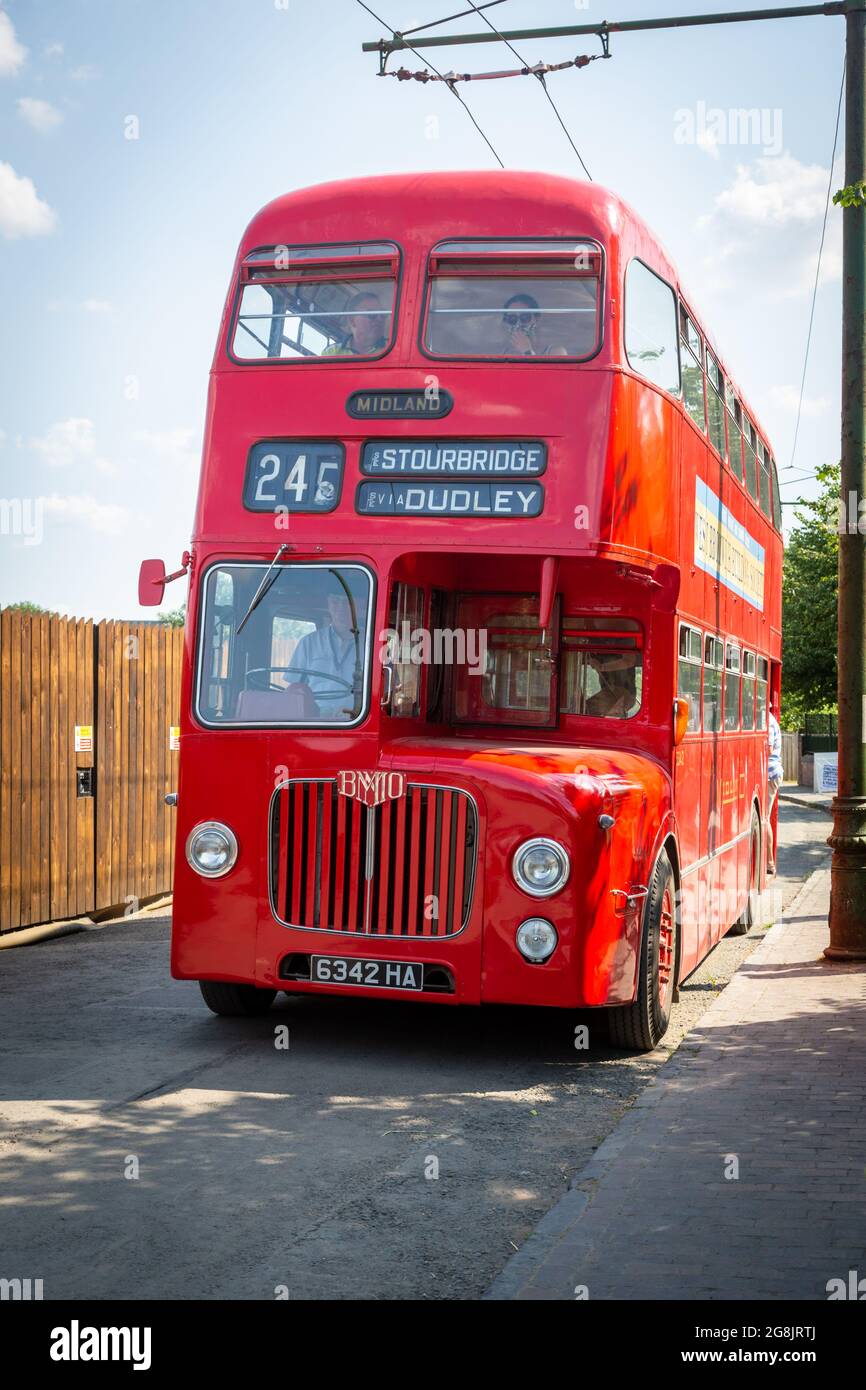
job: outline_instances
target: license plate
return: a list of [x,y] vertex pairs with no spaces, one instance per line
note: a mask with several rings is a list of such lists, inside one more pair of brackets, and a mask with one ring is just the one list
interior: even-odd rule
[[420,991],[423,987],[423,966],[418,963],[324,956],[313,956],[311,964],[311,981],[322,983]]

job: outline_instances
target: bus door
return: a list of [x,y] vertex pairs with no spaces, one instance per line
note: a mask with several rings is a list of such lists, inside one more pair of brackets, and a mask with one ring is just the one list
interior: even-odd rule
[[689,709],[686,734],[674,751],[674,789],[681,859],[681,921],[682,945],[681,976],[690,972],[700,956],[701,832],[702,783],[703,754],[701,736],[702,638],[701,630],[681,622],[678,637],[677,695],[687,700]]

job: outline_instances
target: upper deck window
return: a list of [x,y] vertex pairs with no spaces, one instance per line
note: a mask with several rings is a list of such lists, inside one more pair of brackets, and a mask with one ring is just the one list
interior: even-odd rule
[[437,244],[430,256],[429,270],[430,281],[423,345],[427,352],[437,357],[517,360],[542,358],[580,360],[593,356],[599,345],[602,250],[593,242],[564,240],[452,241]]
[[376,358],[391,347],[399,261],[399,249],[391,243],[361,243],[348,245],[267,248],[248,254],[241,267],[240,288],[231,338],[231,355],[239,361],[258,361],[321,358]]
[[702,432],[706,433],[705,408],[705,391],[703,361],[703,348],[701,336],[684,307],[680,305],[680,353],[683,399],[687,410]]
[[628,266],[625,282],[625,349],[630,366],[643,377],[676,395],[680,389],[676,298],[670,285],[636,258]]

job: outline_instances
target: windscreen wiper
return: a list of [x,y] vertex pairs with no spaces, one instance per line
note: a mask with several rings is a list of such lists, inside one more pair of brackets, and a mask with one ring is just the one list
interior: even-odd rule
[[239,635],[250,616],[262,600],[276,578],[276,573],[268,583],[272,572],[284,552],[290,549],[289,545],[284,543],[279,548],[255,593],[244,616],[237,627],[236,635]]

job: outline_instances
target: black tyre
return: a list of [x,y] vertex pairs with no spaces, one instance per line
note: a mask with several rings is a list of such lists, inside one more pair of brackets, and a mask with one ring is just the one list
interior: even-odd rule
[[663,852],[658,859],[645,903],[637,997],[633,1004],[608,1010],[610,1037],[615,1046],[637,1051],[652,1051],[668,1028],[676,979],[679,927],[674,873],[667,855]]
[[760,821],[757,811],[753,809],[751,822],[749,860],[749,887],[745,906],[739,918],[730,928],[727,934],[733,936],[746,935],[758,919],[758,898],[760,890],[761,846]]
[[241,984],[204,980],[199,981],[201,993],[205,1003],[212,1012],[221,1016],[255,1016],[264,1014],[271,1006],[276,996],[276,991]]

